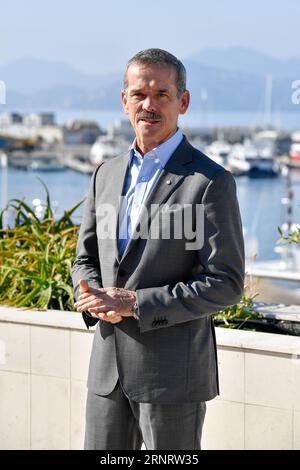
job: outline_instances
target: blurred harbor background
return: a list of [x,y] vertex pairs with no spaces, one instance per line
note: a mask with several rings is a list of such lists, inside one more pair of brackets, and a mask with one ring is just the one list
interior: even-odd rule
[[[300,153],[298,149],[300,142],[300,132],[296,131],[297,120],[293,121],[290,129],[280,129],[270,126],[266,128],[248,125],[240,126],[230,124],[205,127],[198,125],[197,116],[189,116],[188,124],[181,118],[180,126],[193,145],[230,170],[235,176],[243,224],[248,270],[255,274],[262,269],[258,277],[251,277],[252,291],[257,291],[258,295],[256,300],[290,304],[300,304],[300,259],[296,247],[284,247],[278,244],[279,234],[278,227],[288,230],[300,223]],[[0,114],[0,134],[1,156],[0,162],[1,208],[5,207],[10,198],[24,198],[35,210],[37,215],[42,214],[45,201],[45,192],[38,178],[42,179],[49,189],[53,206],[58,218],[64,210],[73,206],[87,194],[91,174],[100,161],[110,159],[129,148],[134,137],[131,126],[121,112],[94,112],[66,121],[73,113],[24,113],[8,112]],[[83,206],[80,206],[74,218],[80,224]],[[11,223],[13,213],[7,213],[6,223]],[[284,274],[274,279],[274,272]]]

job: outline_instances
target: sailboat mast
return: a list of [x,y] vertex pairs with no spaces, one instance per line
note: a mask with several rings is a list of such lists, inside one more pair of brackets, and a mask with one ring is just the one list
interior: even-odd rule
[[271,126],[272,103],[273,82],[273,79],[271,74],[266,76],[265,87],[265,93],[264,114],[264,127],[266,128]]

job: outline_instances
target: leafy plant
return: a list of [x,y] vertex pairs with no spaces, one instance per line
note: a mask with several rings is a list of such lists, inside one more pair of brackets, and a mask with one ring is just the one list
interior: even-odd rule
[[[24,200],[18,199],[10,200],[7,207],[0,212],[0,303],[10,306],[33,308],[44,310],[49,309],[74,310],[73,291],[70,273],[72,265],[76,255],[76,245],[79,226],[75,225],[71,219],[72,214],[82,204],[83,200],[70,209],[64,211],[64,215],[56,221],[51,205],[49,193],[45,184],[40,180],[46,190],[46,202],[44,206],[44,213],[42,218],[38,218],[33,209],[26,204]],[[14,227],[3,227],[3,213],[11,209],[14,211]]]
[[280,234],[280,239],[276,242],[279,243],[298,244],[300,244],[300,227],[296,227],[296,229],[292,231],[285,235],[280,227],[278,227],[278,230]]
[[214,319],[220,327],[236,329],[249,329],[254,331],[254,328],[247,328],[247,321],[250,320],[264,319],[263,315],[261,314],[255,309],[253,300],[258,295],[256,294],[252,296],[245,290],[242,298],[239,303],[225,308],[219,312],[215,316],[214,314]]

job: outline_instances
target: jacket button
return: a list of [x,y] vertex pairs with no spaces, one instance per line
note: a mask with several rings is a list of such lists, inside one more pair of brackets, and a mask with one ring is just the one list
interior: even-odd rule
[[123,269],[121,267],[118,272],[119,276],[122,277],[126,276],[127,272]]

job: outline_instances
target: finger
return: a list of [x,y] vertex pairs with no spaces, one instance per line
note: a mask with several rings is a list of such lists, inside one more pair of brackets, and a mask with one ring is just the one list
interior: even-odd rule
[[92,295],[90,292],[86,292],[84,293],[79,295],[78,300],[87,298],[88,297]]
[[83,300],[89,297],[94,298],[98,298],[102,303],[106,298],[106,300],[108,299],[107,296],[105,296],[100,292],[97,290],[93,290],[95,291],[89,291],[79,295],[78,300],[78,301]]
[[112,322],[116,322],[121,320],[124,318],[115,311],[109,311],[107,312],[106,313],[107,319]]
[[116,311],[112,310],[110,310],[106,312],[106,314],[108,317],[112,317],[116,315],[117,315],[119,316]]
[[108,318],[107,314],[104,318],[104,320],[110,323],[117,323],[123,320],[123,318],[122,317],[118,315],[114,316],[109,316]]
[[[115,319],[119,319],[117,320],[124,318],[120,314],[108,308],[106,311],[101,311],[101,309],[95,308],[91,309],[89,309],[89,313],[90,311],[94,313],[104,320],[106,320],[110,321]],[[106,314],[109,312],[109,315]],[[96,311],[97,309],[97,313]]]
[[110,322],[113,318],[114,320],[114,317],[107,317],[107,316],[105,312],[100,312],[95,314],[97,315],[97,316],[103,320],[108,321]]
[[[89,308],[90,305],[92,307],[97,306],[106,307],[106,306],[103,300],[94,295],[90,295],[85,298],[76,302],[74,305],[79,308],[85,308],[83,309]],[[92,304],[93,302],[93,306]]]
[[89,289],[88,281],[84,280],[85,279],[80,279],[79,282],[79,289],[81,293],[88,291]]
[[94,313],[89,311],[90,315],[95,318],[99,318],[98,314]]
[[99,306],[90,307],[89,310],[93,311],[91,312],[100,313],[106,313],[111,310],[111,306],[101,305]]
[[86,310],[86,307],[88,303],[93,302],[96,300],[95,297],[89,297],[91,296],[87,297],[87,298],[75,303],[74,305],[77,309],[82,309]]
[[100,309],[106,308],[106,312],[109,308],[110,307],[106,307],[101,304],[100,304],[98,299],[94,299],[90,301],[83,301],[77,308],[77,310],[81,311],[83,310],[87,310],[91,308],[98,308],[100,312],[101,310]]
[[89,286],[88,281],[84,280],[85,279],[80,279],[79,282],[79,289],[81,294],[88,292],[89,293],[105,293],[105,289],[103,288],[96,288]]
[[88,298],[91,302],[91,300],[95,299],[95,296],[90,294],[91,293],[85,293],[79,296],[77,302],[73,305],[78,306],[80,306],[83,302],[81,301],[87,301]]
[[120,322],[124,319],[122,317],[118,317],[114,319],[109,321],[112,322],[110,323],[115,324]]
[[94,293],[88,292],[90,293],[84,293],[79,296],[77,301],[74,306],[78,306],[83,304],[87,302],[87,301],[91,301],[95,299],[98,299],[99,303],[102,304],[109,299],[104,300],[106,299],[102,298],[101,294],[97,293],[98,292]]

